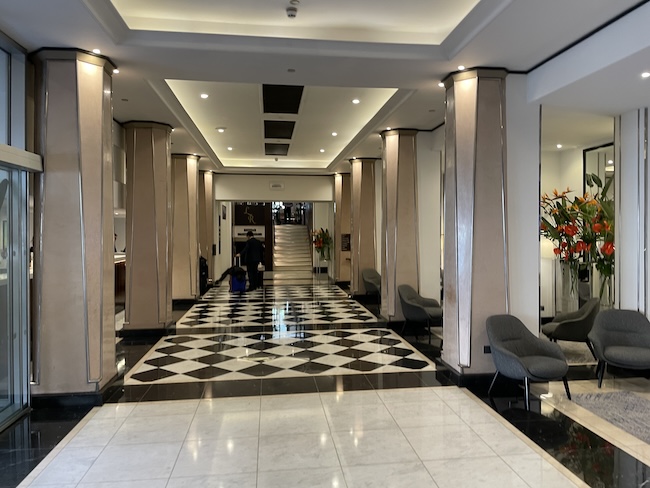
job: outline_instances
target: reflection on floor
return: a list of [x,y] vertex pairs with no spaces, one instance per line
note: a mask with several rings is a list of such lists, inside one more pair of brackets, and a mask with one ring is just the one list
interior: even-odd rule
[[[163,340],[124,338],[117,346],[120,369],[124,374],[108,403],[91,411],[60,444],[62,438],[88,410],[64,408],[54,411],[36,411],[0,436],[0,488],[14,486],[42,460],[21,486],[98,487],[254,486],[261,487],[323,486],[538,487],[587,486],[617,487],[640,486],[648,479],[649,468],[643,463],[650,448],[633,437],[610,436],[612,430],[598,418],[563,398],[562,384],[535,385],[534,392],[544,400],[533,402],[533,412],[524,412],[521,403],[512,404],[520,390],[516,388],[495,399],[494,409],[465,390],[449,386],[444,366],[430,361],[439,357],[439,338],[429,345],[425,331],[406,329],[410,345],[374,316],[378,307],[349,300],[345,291],[325,283],[322,276],[306,286],[273,286],[248,294],[229,294],[226,285],[212,291],[190,309],[175,311],[178,323]],[[594,389],[592,365],[571,367],[572,392]],[[650,393],[650,384],[646,379],[608,380],[604,386]],[[482,399],[485,395],[485,385],[472,389]],[[50,422],[37,421],[38,415],[46,415]]]

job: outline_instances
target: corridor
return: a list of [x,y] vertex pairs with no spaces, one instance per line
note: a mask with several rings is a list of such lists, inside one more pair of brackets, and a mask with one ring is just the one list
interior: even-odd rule
[[226,284],[209,292],[180,318],[173,334],[163,337],[130,367],[119,390],[105,406],[94,408],[19,486],[90,487],[210,487],[450,487],[477,486],[512,487],[583,486],[579,480],[467,390],[441,384],[433,363],[337,286],[316,283],[303,286],[271,286],[250,294],[230,293]]

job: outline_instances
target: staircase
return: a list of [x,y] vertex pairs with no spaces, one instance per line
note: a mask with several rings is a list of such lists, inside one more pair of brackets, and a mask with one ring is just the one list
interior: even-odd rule
[[291,274],[297,277],[311,278],[312,272],[312,243],[306,226],[302,225],[274,225],[275,238],[273,263],[273,267],[275,274]]

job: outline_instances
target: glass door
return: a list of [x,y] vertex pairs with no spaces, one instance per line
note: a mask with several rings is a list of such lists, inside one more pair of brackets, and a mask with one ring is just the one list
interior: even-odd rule
[[26,230],[27,218],[26,214],[27,172],[0,165],[0,431],[16,418],[28,407],[28,386],[29,382],[28,361],[27,294],[28,268],[26,241]]

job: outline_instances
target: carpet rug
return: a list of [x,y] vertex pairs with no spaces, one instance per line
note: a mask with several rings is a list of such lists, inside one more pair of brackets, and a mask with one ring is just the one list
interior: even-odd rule
[[605,420],[643,441],[650,444],[650,419],[647,414],[650,410],[650,399],[625,391],[617,392],[577,394],[573,397],[574,402]]

